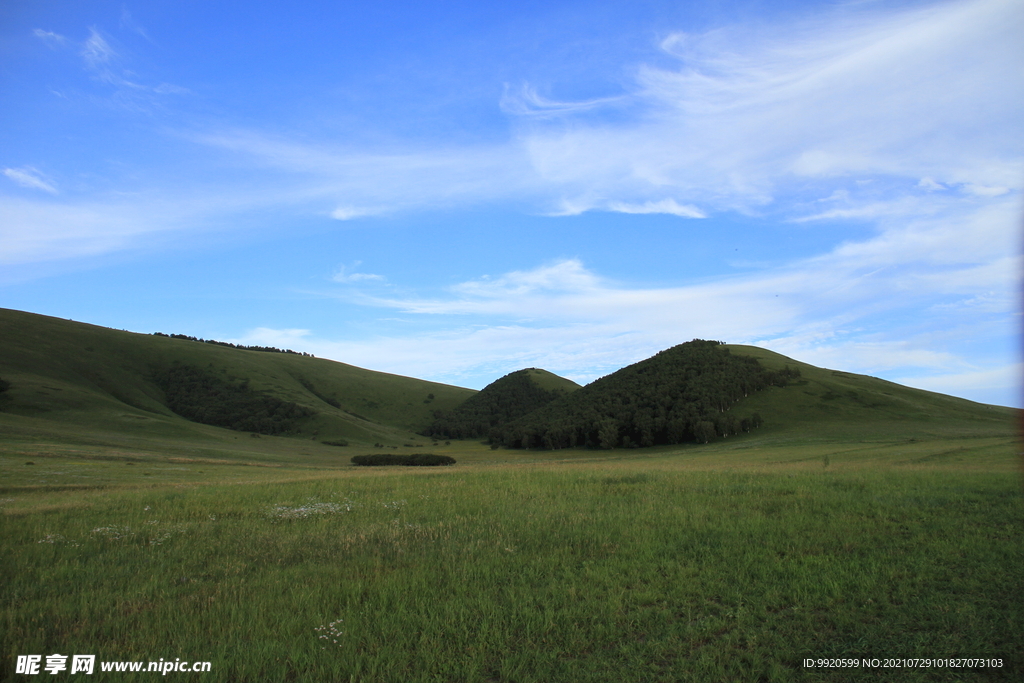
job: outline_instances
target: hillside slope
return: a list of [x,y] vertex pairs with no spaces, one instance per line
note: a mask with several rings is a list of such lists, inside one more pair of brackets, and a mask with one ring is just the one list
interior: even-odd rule
[[298,354],[251,351],[169,337],[133,333],[0,308],[0,377],[12,385],[0,397],[0,412],[21,421],[5,420],[6,430],[78,426],[94,430],[131,433],[148,438],[212,435],[211,428],[185,419],[170,409],[165,386],[157,379],[173,367],[188,368],[216,379],[226,386],[245,386],[249,392],[299,406],[303,417],[294,424],[293,436],[364,443],[406,441],[430,423],[434,409],[451,409],[476,392],[472,390],[358,368],[341,363]]
[[964,399],[908,387],[874,377],[816,367],[759,347],[725,344],[734,355],[756,358],[766,369],[774,370],[789,367],[800,371],[800,377],[791,381],[784,387],[772,387],[741,399],[733,409],[744,413],[759,412],[764,421],[761,435],[800,441],[945,438],[1012,435],[1016,433],[1021,412],[1012,408],[977,403]]

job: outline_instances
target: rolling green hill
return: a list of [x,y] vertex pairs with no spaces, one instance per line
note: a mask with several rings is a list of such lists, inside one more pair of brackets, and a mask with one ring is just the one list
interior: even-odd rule
[[172,368],[192,370],[223,387],[244,388],[251,397],[269,397],[283,404],[294,404],[302,414],[289,429],[291,436],[323,441],[395,444],[408,442],[431,422],[434,410],[452,408],[474,394],[472,390],[368,370],[299,354],[252,351],[164,336],[132,333],[0,308],[0,377],[11,385],[0,397],[0,426],[5,434],[60,433],[86,433],[101,440],[107,435],[129,435],[143,439],[196,438],[202,440],[236,439],[238,435],[186,419],[169,408],[167,377]]
[[436,438],[473,438],[489,436],[492,432],[497,433],[505,424],[534,411],[542,409],[556,399],[569,394],[580,388],[576,383],[541,369],[530,368],[511,373],[493,382],[451,411],[436,411],[434,421],[425,433]]

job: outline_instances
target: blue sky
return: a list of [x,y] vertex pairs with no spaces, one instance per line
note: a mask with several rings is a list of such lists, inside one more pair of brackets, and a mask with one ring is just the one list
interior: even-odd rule
[[284,346],[363,367],[477,388],[512,370],[535,365],[584,383],[693,337],[759,345],[804,361],[991,403],[1022,406],[1020,331],[1022,184],[1024,173],[1024,5],[1016,0],[944,2],[676,2],[414,3],[58,2],[14,0],[0,5],[0,306],[142,332],[182,333],[233,342]]

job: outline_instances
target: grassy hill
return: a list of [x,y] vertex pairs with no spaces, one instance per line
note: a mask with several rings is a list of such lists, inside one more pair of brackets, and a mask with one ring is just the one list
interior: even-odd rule
[[580,388],[576,383],[541,369],[529,368],[510,373],[495,381],[451,411],[436,411],[435,420],[425,433],[432,435],[436,438],[470,438],[487,437],[508,423],[534,411],[541,410],[553,401],[569,394]]
[[1014,435],[1017,429],[1021,411],[1012,408],[982,404],[942,394],[911,388],[873,377],[816,367],[758,347],[726,344],[726,348],[736,355],[753,357],[769,370],[777,370],[788,366],[800,371],[800,376],[783,387],[771,387],[742,399],[732,409],[740,413],[759,412],[765,423],[755,437],[810,443],[828,441],[949,438]]
[[309,440],[394,445],[417,441],[415,434],[430,423],[434,409],[450,409],[474,394],[472,390],[363,369],[341,363],[297,354],[250,351],[163,336],[132,333],[0,308],[0,377],[12,385],[0,397],[0,427],[5,435],[63,434],[95,439],[195,439],[212,442],[237,439],[239,434],[185,420],[170,409],[157,375],[173,366],[196,368],[228,385],[246,384],[251,392],[295,404],[315,414],[299,420],[292,436]]

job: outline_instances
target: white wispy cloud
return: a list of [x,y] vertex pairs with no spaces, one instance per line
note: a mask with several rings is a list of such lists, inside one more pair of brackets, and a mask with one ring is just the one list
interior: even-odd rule
[[[370,281],[385,281],[384,277],[377,274],[358,272],[349,272],[349,267],[342,265],[336,273],[331,276],[331,281],[339,283],[352,283]],[[351,265],[352,270],[356,268],[362,263],[357,261]]]
[[[94,257],[118,251],[154,249],[184,240],[193,240],[197,234],[224,231],[228,217],[238,225],[252,225],[252,218],[244,218],[245,212],[276,206],[282,199],[278,196],[254,196],[245,188],[222,187],[213,189],[194,184],[172,191],[167,189],[62,198],[25,197],[0,194],[0,264],[30,270],[36,264]],[[189,196],[189,202],[181,201],[181,194]]]
[[589,111],[628,101],[625,96],[617,96],[578,101],[557,101],[541,96],[534,87],[528,84],[523,84],[517,88],[512,88],[506,83],[499,105],[504,112],[520,116],[541,117],[546,118]]
[[33,167],[24,167],[20,168],[3,168],[3,174],[17,184],[23,187],[40,190],[53,194],[57,194],[57,190],[54,184],[50,180],[46,179],[42,173]]
[[57,33],[40,29],[35,29],[33,32],[34,35],[42,40],[52,47],[56,47],[65,44],[67,41],[66,37]]
[[472,148],[420,149],[410,146],[399,150],[367,151],[328,142],[317,144],[298,142],[256,131],[235,129],[213,133],[190,133],[186,139],[217,149],[241,155],[265,171],[284,174],[285,182],[299,185],[306,199],[331,201],[335,206],[329,215],[340,220],[404,210],[466,206],[518,196],[529,196],[537,191],[536,183],[530,176],[525,156],[503,145]]
[[167,83],[161,83],[152,89],[154,93],[161,94],[186,95],[192,94],[192,90],[188,88]]
[[339,206],[330,212],[330,216],[335,219],[342,221],[381,214],[381,210],[363,207],[349,206]]
[[919,180],[918,187],[931,191],[936,191],[947,190],[946,186],[929,177],[926,177]]
[[[176,223],[172,207],[155,203],[148,206],[127,201],[115,202],[45,202],[0,195],[0,212],[5,218],[0,224],[0,263],[11,266],[98,255],[128,248],[144,235],[174,227]],[[169,213],[162,216],[152,214],[157,207],[167,209]]]
[[[115,88],[119,94],[121,104],[131,109],[144,108],[145,99],[156,95],[189,95],[193,92],[186,87],[164,82],[154,86],[146,83],[145,78],[126,67],[126,58],[110,44],[106,37],[95,27],[90,27],[88,37],[82,44],[79,54],[87,71],[97,80]],[[125,24],[122,17],[122,26],[140,34],[148,40],[148,36],[140,26],[132,23],[130,14],[126,14],[129,24]]]
[[121,28],[124,28],[134,32],[148,40],[150,39],[146,29],[138,22],[134,18],[127,7],[123,6],[122,9],[119,24]]
[[94,28],[90,28],[90,35],[86,40],[81,51],[81,55],[87,66],[107,79],[113,78],[109,71],[110,65],[117,60],[118,54],[109,44],[105,38]]
[[695,206],[689,205],[681,205],[674,199],[669,198],[658,201],[648,201],[641,203],[632,203],[615,201],[608,204],[608,210],[621,213],[634,214],[665,214],[688,218],[706,218],[707,214]]

